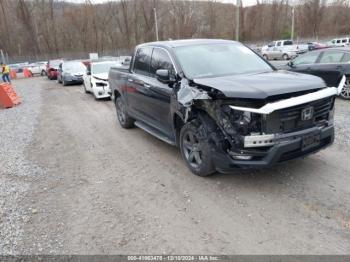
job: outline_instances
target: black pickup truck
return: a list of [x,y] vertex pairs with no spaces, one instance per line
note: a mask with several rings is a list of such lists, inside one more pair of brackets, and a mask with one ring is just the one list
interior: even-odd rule
[[259,168],[266,167],[313,153],[330,145],[334,138],[333,116],[334,112],[334,101],[339,89],[335,87],[327,87],[322,79],[314,76],[284,71],[279,71],[249,48],[238,42],[225,40],[193,39],[189,40],[163,41],[143,44],[136,47],[129,69],[111,68],[109,75],[111,95],[116,107],[118,120],[123,128],[139,127],[170,144],[179,146],[184,160],[191,171],[196,175],[205,176],[216,172],[230,172],[236,168]]

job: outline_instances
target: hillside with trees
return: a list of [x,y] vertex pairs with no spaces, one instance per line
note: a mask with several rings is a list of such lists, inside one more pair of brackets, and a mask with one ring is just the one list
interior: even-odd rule
[[[234,39],[236,6],[232,4],[215,1],[145,0],[124,0],[109,2],[102,4],[93,4],[88,0],[80,4],[75,4],[62,1],[46,0],[1,0],[0,5],[0,27],[1,33],[0,48],[14,60],[29,59],[43,59],[68,55],[83,56],[90,52],[96,52],[108,54],[126,54],[134,46],[139,43],[155,40],[155,30],[154,7],[157,11],[159,35],[160,40],[188,38],[217,38]],[[340,0],[331,1],[322,0],[300,0],[295,7],[295,38],[306,39],[328,38],[340,35],[350,34],[350,0]],[[265,42],[273,39],[290,37],[291,30],[292,8],[288,0],[272,0],[268,1],[256,0],[256,5],[240,8],[240,40],[244,42]]]

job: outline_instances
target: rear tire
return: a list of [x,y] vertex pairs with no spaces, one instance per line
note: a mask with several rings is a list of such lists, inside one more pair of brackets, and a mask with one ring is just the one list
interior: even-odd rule
[[117,112],[117,118],[121,126],[126,129],[129,129],[134,127],[134,123],[135,121],[133,118],[129,117],[127,113],[126,106],[121,96],[118,96],[115,100],[116,114]]
[[180,132],[180,148],[182,156],[187,166],[193,174],[200,176],[207,176],[212,175],[215,171],[215,169],[212,161],[210,145],[207,138],[204,134],[199,135],[199,126],[195,125],[193,121],[188,123],[183,126]]
[[350,77],[348,77],[348,79],[347,77],[343,88],[342,89],[340,94],[341,98],[345,99],[346,100],[350,100]]
[[289,54],[283,54],[282,58],[284,59],[282,60],[289,60],[290,59],[288,55]]

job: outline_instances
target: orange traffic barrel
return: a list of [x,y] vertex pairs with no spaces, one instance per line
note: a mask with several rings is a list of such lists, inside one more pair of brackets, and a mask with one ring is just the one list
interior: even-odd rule
[[25,77],[27,78],[32,77],[32,73],[31,72],[28,68],[24,68],[23,71],[24,78]]
[[11,84],[6,82],[0,84],[0,106],[4,107],[5,108],[9,108],[19,104],[21,102],[19,97],[18,97]]
[[16,79],[17,77],[16,71],[12,69],[10,71],[10,78],[12,79]]

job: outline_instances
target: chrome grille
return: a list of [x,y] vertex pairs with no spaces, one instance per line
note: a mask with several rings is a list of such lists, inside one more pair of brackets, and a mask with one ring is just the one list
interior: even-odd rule
[[[279,110],[267,115],[263,124],[264,130],[267,134],[274,133],[285,133],[292,132],[314,126],[318,123],[322,121],[328,120],[328,115],[334,104],[334,97],[330,97],[323,99],[319,100],[309,103],[289,108]],[[309,107],[313,107],[313,117],[309,120],[302,120],[301,115],[303,110]]]

